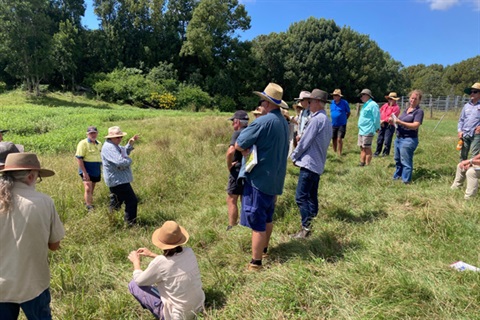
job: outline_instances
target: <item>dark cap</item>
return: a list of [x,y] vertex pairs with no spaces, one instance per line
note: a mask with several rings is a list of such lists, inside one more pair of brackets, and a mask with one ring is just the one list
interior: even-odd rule
[[246,111],[242,110],[237,110],[231,118],[228,119],[231,120],[237,119],[241,120],[249,120],[249,117]]
[[11,153],[16,153],[23,152],[23,146],[21,145],[16,145],[11,142],[0,142],[0,165],[4,166],[7,155]]
[[87,133],[98,133],[98,131],[96,127],[94,126],[89,126],[87,129]]

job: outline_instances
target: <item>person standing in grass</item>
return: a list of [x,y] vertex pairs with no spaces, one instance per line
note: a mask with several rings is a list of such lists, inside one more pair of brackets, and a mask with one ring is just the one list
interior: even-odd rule
[[109,211],[119,210],[122,204],[125,203],[124,221],[130,226],[136,225],[137,211],[137,207],[138,201],[135,193],[130,183],[133,181],[133,177],[131,167],[132,160],[129,156],[133,148],[134,143],[139,139],[139,135],[134,135],[124,147],[120,145],[122,138],[128,134],[121,131],[120,127],[116,126],[108,128],[108,135],[104,137],[107,139],[102,147],[101,154],[105,184],[110,188],[110,198]]
[[[146,248],[140,248],[135,251],[131,251],[128,258],[134,265],[133,279],[129,284],[129,291],[140,303],[144,309],[148,309],[157,319],[174,320],[184,320],[195,319],[197,314],[203,311],[205,296],[202,286],[200,271],[194,252],[191,248],[182,247],[189,239],[189,233],[174,221],[167,221],[153,233],[152,238],[153,245],[164,251],[162,255],[155,254]],[[145,270],[141,269],[140,260],[141,256],[153,258]]]
[[451,187],[452,190],[458,189],[462,186],[465,179],[467,182],[464,199],[469,200],[475,196],[478,192],[480,175],[480,154],[479,154],[468,160],[464,160],[460,162],[457,166],[456,175],[455,179]]
[[325,112],[325,107],[328,97],[328,93],[318,89],[314,89],[308,97],[311,115],[301,139],[292,154],[291,158],[295,165],[300,167],[300,172],[296,192],[296,202],[299,208],[301,217],[301,231],[291,236],[296,239],[303,239],[309,236],[311,231],[311,220],[318,215],[318,191],[320,176],[323,173],[328,149],[332,135],[332,126]]
[[97,182],[99,182],[101,178],[101,166],[102,162],[101,155],[102,144],[97,139],[98,133],[97,128],[93,126],[89,126],[87,129],[87,138],[82,140],[78,143],[75,156],[79,167],[79,174],[82,179],[84,187],[84,199],[87,210],[89,211],[93,210],[93,193]]
[[340,89],[335,89],[333,93],[331,94],[333,98],[330,105],[330,111],[332,127],[333,132],[332,137],[332,143],[334,152],[341,156],[343,149],[343,139],[345,138],[347,126],[347,121],[351,113],[350,108],[348,102],[344,99],[342,99],[343,96]]
[[480,153],[480,83],[478,82],[471,87],[464,90],[465,93],[470,95],[470,101],[465,104],[461,112],[458,123],[458,138],[463,140],[463,144],[460,153],[460,160],[465,160],[468,158],[468,154],[471,150],[471,156],[473,157]]
[[227,227],[227,231],[237,224],[238,218],[238,205],[237,205],[239,196],[243,193],[243,184],[238,179],[239,174],[242,163],[242,153],[235,149],[235,143],[239,135],[248,125],[249,118],[247,113],[243,110],[237,110],[229,120],[232,121],[232,124],[234,131],[231,138],[229,147],[226,153],[226,158],[227,168],[229,172],[229,178],[227,188],[227,198],[226,198],[229,222]]
[[296,138],[297,143],[298,142],[302,135],[305,128],[305,126],[309,116],[310,116],[310,112],[308,104],[308,99],[307,99],[311,92],[307,91],[301,91],[298,98],[293,99],[301,105],[302,110],[298,121],[298,130]]
[[252,229],[252,258],[248,266],[248,270],[257,271],[262,268],[262,256],[266,254],[273,227],[273,218],[276,196],[282,194],[286,172],[287,158],[289,146],[288,141],[289,127],[279,108],[288,108],[287,104],[282,100],[283,90],[279,85],[270,82],[263,92],[254,92],[261,100],[261,104],[268,113],[257,119],[241,132],[235,145],[236,149],[240,151],[247,157],[251,148],[256,145],[258,162],[251,171],[245,173],[245,182],[242,200],[241,217],[240,224]]
[[372,144],[374,135],[380,128],[380,114],[378,105],[374,100],[373,102],[374,97],[369,89],[363,89],[359,95],[362,102],[364,103],[361,109],[358,124],[359,131],[358,138],[358,145],[361,149],[359,166],[369,165],[372,158]]
[[41,168],[39,161],[35,153],[10,153],[6,158],[4,167],[0,172],[0,320],[13,320],[18,318],[21,308],[27,319],[52,319],[50,304],[51,298],[49,289],[50,283],[50,274],[48,256],[48,250],[56,251],[60,246],[60,242],[65,234],[64,228],[57,212],[53,201],[50,197],[35,190],[36,185],[43,178],[53,176],[56,172]]
[[407,184],[411,183],[413,168],[413,159],[414,153],[418,145],[418,130],[423,121],[424,112],[420,107],[420,102],[422,98],[422,91],[418,90],[414,90],[409,95],[409,107],[396,120],[392,117],[389,119],[393,122],[397,124],[397,137],[394,143],[394,157],[396,168],[393,176],[393,180],[402,179],[403,183]]
[[378,157],[383,150],[382,156],[384,157],[390,154],[391,145],[395,131],[395,127],[391,121],[390,123],[390,117],[394,114],[397,118],[400,113],[400,109],[397,103],[398,98],[396,92],[390,92],[388,96],[384,97],[389,101],[383,105],[380,109],[380,117],[381,127],[377,137],[377,145],[376,150],[373,156]]

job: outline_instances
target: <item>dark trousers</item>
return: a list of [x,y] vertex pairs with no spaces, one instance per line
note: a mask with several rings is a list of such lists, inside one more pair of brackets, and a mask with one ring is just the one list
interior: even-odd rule
[[138,201],[136,196],[129,182],[114,187],[110,187],[110,209],[115,210],[119,210],[122,204],[125,203],[125,208],[124,219],[126,223],[132,224],[136,224],[137,211],[137,207]]
[[390,125],[387,123],[382,123],[380,130],[377,137],[377,145],[376,149],[375,154],[378,155],[382,152],[382,148],[384,144],[383,154],[385,155],[389,155],[393,138],[394,132],[395,134],[395,129],[394,125]]
[[317,216],[319,208],[318,201],[318,189],[319,185],[320,175],[309,170],[301,167],[296,191],[296,197],[295,199],[300,211],[302,227],[309,229],[312,219]]
[[22,309],[27,319],[31,320],[35,319],[42,320],[51,320],[52,318],[50,306],[51,296],[48,288],[35,298],[31,300],[21,303],[10,303],[4,302],[0,303],[0,320],[14,320],[18,319],[20,308]]

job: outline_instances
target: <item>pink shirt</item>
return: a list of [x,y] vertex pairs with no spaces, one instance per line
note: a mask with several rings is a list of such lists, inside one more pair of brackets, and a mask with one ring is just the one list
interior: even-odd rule
[[389,103],[385,103],[380,109],[380,120],[383,124],[383,122],[388,122],[389,119],[392,114],[394,114],[398,117],[400,113],[400,109],[398,105],[396,103],[391,106],[390,107]]

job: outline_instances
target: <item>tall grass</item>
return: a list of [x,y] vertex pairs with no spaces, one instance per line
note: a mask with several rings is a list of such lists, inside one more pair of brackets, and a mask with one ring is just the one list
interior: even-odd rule
[[[9,115],[9,119],[20,125],[23,115],[50,113],[52,108],[61,110],[55,124],[69,132],[68,150],[63,147],[46,152],[38,148],[42,164],[58,173],[38,184],[38,189],[53,197],[67,232],[60,251],[51,254],[53,314],[56,319],[152,319],[128,293],[127,284],[131,278],[132,267],[127,258],[128,252],[141,246],[154,248],[150,241],[151,233],[166,220],[175,219],[189,231],[191,238],[189,244],[197,253],[206,297],[206,310],[202,318],[210,319],[477,319],[480,308],[480,273],[458,272],[448,267],[459,259],[480,267],[480,199],[464,202],[462,192],[449,190],[459,155],[455,150],[457,114],[448,114],[435,130],[441,115],[426,119],[420,130],[420,143],[414,158],[413,184],[406,186],[391,179],[393,172],[393,156],[373,159],[371,167],[357,167],[359,152],[356,146],[356,118],[350,119],[342,159],[329,150],[325,174],[321,177],[319,193],[320,213],[313,223],[313,234],[307,241],[293,241],[287,236],[300,228],[299,213],[294,200],[298,168],[288,165],[284,194],[278,198],[270,254],[262,273],[247,273],[244,268],[250,257],[250,230],[239,226],[226,233],[227,215],[225,202],[227,175],[224,156],[232,129],[227,114],[166,112],[139,110],[116,106],[98,109],[99,102],[80,101],[90,107],[76,107],[63,97],[58,97],[58,106],[47,106],[23,102],[11,103],[12,97],[0,96]],[[110,217],[107,212],[108,191],[102,181],[95,192],[96,211],[87,214],[83,204],[82,189],[74,158],[74,146],[84,135],[85,128],[93,123],[105,130],[112,125],[119,125],[130,134],[139,133],[142,137],[132,154],[134,178],[133,186],[139,198],[139,227],[126,228],[122,221],[122,212]],[[14,132],[5,136],[34,147],[43,134],[17,134],[10,122],[3,123]],[[66,132],[59,128],[49,131],[53,140]],[[75,114],[75,124],[68,125]]]

